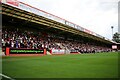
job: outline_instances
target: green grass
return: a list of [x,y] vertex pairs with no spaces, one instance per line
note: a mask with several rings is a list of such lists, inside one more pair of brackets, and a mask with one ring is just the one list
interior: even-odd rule
[[45,56],[29,57],[3,57],[2,62],[2,66],[3,74],[7,75],[13,78],[117,78],[118,76],[118,53],[99,53],[95,54],[78,54],[64,55],[50,56],[50,55]]

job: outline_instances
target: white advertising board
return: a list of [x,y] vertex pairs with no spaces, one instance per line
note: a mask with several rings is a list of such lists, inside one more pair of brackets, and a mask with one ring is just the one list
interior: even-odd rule
[[61,49],[52,49],[52,54],[64,54],[65,52],[65,50]]

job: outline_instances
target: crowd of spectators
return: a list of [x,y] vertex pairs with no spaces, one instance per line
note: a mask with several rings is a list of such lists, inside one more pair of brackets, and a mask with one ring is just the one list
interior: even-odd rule
[[111,48],[110,48],[103,46],[98,46],[88,43],[72,42],[68,42],[64,43],[61,43],[68,48],[70,50],[72,51],[70,52],[76,52],[85,53],[89,53],[102,52],[107,52],[111,51]]
[[[55,39],[53,34],[42,33],[40,32],[26,31],[28,30],[13,29],[15,30],[4,29],[2,32],[2,46],[3,48],[7,47],[16,48],[26,48],[37,49],[41,49],[45,48],[49,50],[52,49],[61,49],[63,48],[60,45],[61,45],[64,47],[70,50],[70,52],[74,52],[87,53],[104,52],[108,52],[111,51],[111,48],[109,48],[105,46],[97,46],[93,43],[87,42],[88,43],[84,43],[77,41],[73,41],[62,39],[56,38]],[[57,43],[61,44],[59,45],[57,44],[55,44]]]
[[62,39],[58,39],[54,42],[59,43],[66,48],[70,50],[71,53],[77,52],[84,53],[89,53],[102,52],[110,52],[112,49],[106,46],[107,45],[102,46],[98,45],[100,46],[96,45],[95,41],[94,43],[90,42],[86,42],[86,43],[78,41],[66,40]]
[[47,38],[46,34],[39,32],[35,32],[35,33],[31,31],[25,31],[19,30],[17,29],[13,31],[9,30],[8,31],[7,29],[3,31],[2,34],[2,45],[3,49],[4,47],[19,48],[28,48],[35,49],[50,48],[61,48],[59,46],[54,43],[54,41]]

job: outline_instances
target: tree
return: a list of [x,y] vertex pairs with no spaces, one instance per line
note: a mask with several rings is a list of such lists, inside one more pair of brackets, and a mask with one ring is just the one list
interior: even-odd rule
[[113,41],[118,42],[116,43],[120,43],[120,34],[116,32],[113,36]]

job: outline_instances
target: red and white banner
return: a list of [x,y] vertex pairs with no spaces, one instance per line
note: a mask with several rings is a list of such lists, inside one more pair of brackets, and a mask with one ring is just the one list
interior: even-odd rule
[[6,3],[8,3],[12,5],[17,6],[19,5],[19,2],[16,0],[6,0]]

